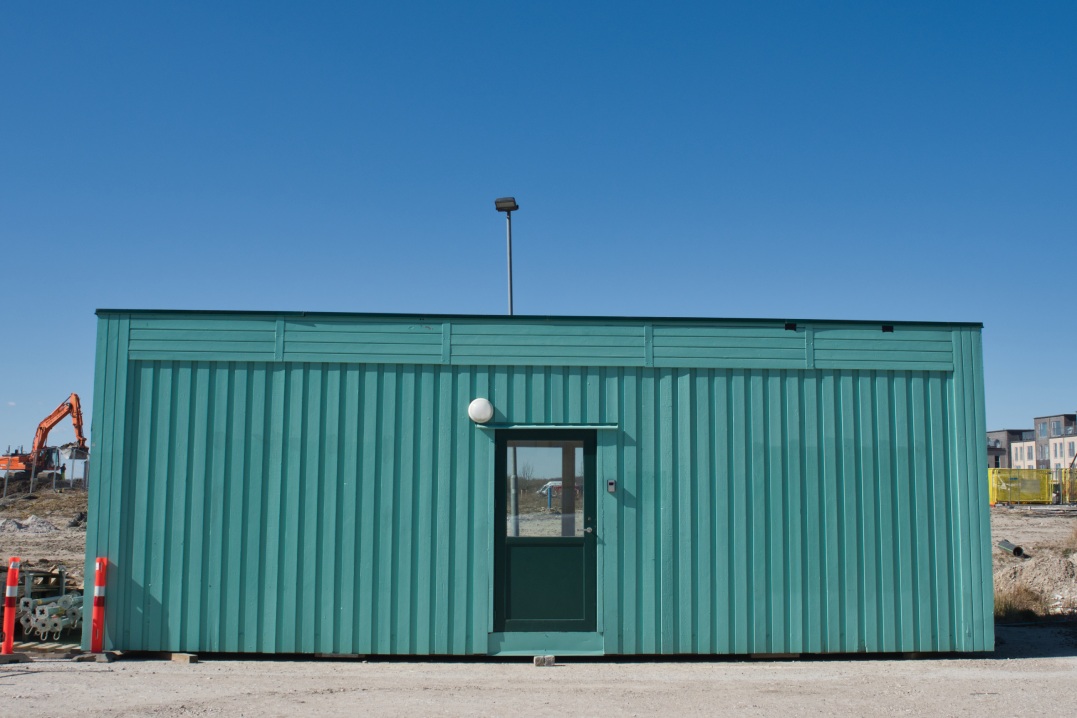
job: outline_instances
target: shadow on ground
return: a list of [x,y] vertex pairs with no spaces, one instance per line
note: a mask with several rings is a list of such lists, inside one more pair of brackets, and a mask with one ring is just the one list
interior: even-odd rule
[[1006,625],[996,625],[996,650],[990,657],[1005,659],[1077,657],[1077,623],[1066,623]]
[[[768,656],[751,657],[740,655],[659,655],[557,656],[558,664],[567,663],[744,663],[768,661],[810,662],[920,660],[1024,659],[1077,657],[1077,622],[1063,622],[996,625],[996,647],[994,652],[968,653],[892,653],[824,654],[804,654],[796,657]],[[420,656],[363,655],[253,654],[200,653],[201,659],[278,662],[299,662],[322,661],[405,663],[532,663],[532,656],[511,657],[426,655]],[[161,660],[171,654],[133,651],[122,654],[125,660]]]

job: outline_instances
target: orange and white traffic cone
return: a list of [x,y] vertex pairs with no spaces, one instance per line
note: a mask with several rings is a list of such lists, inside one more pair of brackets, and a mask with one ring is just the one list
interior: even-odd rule
[[3,628],[4,638],[0,654],[12,654],[13,650],[15,623],[17,608],[17,595],[18,579],[21,563],[19,557],[12,557],[9,562],[4,602]]
[[99,556],[96,560],[91,631],[91,653],[101,653],[103,649],[103,644],[105,609],[105,599],[106,579],[107,559]]

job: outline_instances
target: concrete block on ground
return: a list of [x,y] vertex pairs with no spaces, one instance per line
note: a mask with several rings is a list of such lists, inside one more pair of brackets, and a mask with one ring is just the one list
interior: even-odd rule
[[194,664],[199,662],[197,654],[187,653],[170,653],[170,660],[175,663],[190,664]]
[[11,653],[9,654],[0,654],[0,664],[25,663],[31,662],[32,660],[26,653]]
[[537,667],[543,667],[554,666],[556,663],[556,657],[551,655],[534,656],[534,665]]
[[117,652],[111,652],[99,653],[79,653],[71,654],[65,657],[69,658],[72,662],[113,662],[119,657]]

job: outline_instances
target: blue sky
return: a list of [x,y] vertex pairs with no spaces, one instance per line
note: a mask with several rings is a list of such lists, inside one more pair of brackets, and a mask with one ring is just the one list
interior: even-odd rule
[[[0,448],[30,441],[37,422],[74,390],[91,406],[96,307],[486,313],[505,311],[504,225],[491,200],[515,194],[522,208],[514,217],[516,313],[983,321],[989,428],[1030,426],[1032,416],[1077,409],[1077,328],[1072,323],[1077,267],[1077,4],[1068,2],[778,3],[507,2],[263,3],[6,2],[0,10],[0,235],[6,282],[0,309],[6,342],[0,357]],[[67,425],[54,438],[71,440]]]

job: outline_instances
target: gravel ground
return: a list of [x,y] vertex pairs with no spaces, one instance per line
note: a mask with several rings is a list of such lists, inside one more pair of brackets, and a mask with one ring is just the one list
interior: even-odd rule
[[1073,715],[1077,710],[1077,632],[1057,627],[1001,627],[999,648],[990,656],[896,660],[854,660],[637,662],[581,661],[543,668],[508,660],[428,662],[313,660],[211,660],[185,666],[162,660],[122,660],[109,664],[45,661],[0,667],[0,704],[22,715],[143,716],[316,716],[393,715],[465,716],[824,715],[946,715],[950,716]]

